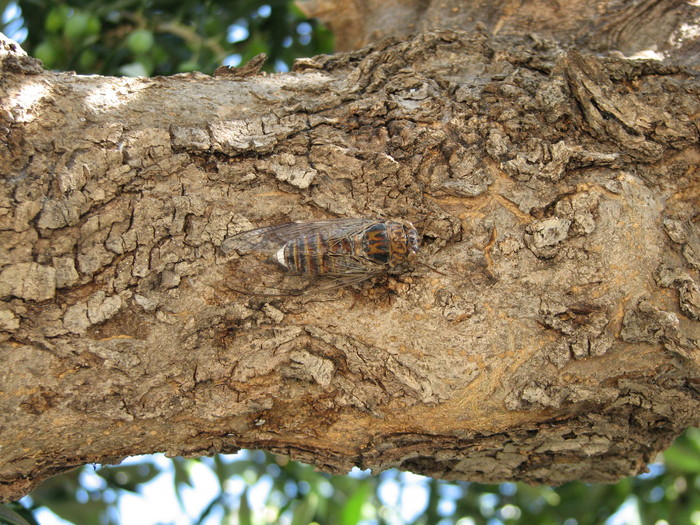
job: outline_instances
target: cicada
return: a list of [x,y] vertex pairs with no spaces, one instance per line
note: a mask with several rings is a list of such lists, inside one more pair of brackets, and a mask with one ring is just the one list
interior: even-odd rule
[[411,222],[404,220],[387,220],[363,218],[342,218],[337,219],[300,221],[270,226],[243,232],[226,238],[221,245],[222,253],[227,254],[235,251],[240,257],[234,263],[230,287],[237,291],[254,295],[300,295],[317,292],[322,292],[358,283],[384,273],[398,274],[406,270],[411,262],[415,260],[420,246],[419,234]]

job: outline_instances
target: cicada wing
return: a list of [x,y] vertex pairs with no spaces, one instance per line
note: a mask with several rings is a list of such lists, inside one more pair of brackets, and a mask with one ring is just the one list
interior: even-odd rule
[[314,235],[320,233],[331,242],[354,234],[363,230],[376,223],[375,219],[357,218],[343,218],[341,219],[317,220],[299,221],[271,226],[243,232],[226,238],[221,245],[221,250],[225,255],[235,250],[241,254],[256,251],[273,254],[287,242],[292,239],[304,236]]
[[229,267],[229,276],[224,283],[228,288],[239,293],[247,295],[270,296],[301,295],[311,284],[314,280],[313,276],[309,276],[291,273],[269,258],[256,256],[257,254],[243,256],[233,261]]
[[370,277],[374,274],[381,273],[384,269],[382,265],[379,265],[370,260],[353,254],[341,253],[328,255],[333,258],[333,267],[336,271],[331,275],[337,277],[351,275],[369,275]]
[[278,281],[272,282],[269,278],[265,281],[244,281],[236,280],[227,282],[227,286],[234,291],[245,295],[277,297],[282,296],[302,296],[329,293],[344,287],[358,284],[374,276],[376,274],[353,274],[341,276],[315,276],[287,275]]
[[282,245],[275,237],[266,235],[271,228],[263,228],[247,231],[225,238],[220,247],[223,254],[228,254],[234,251],[243,254],[258,251],[268,253],[272,253]]
[[379,274],[375,273],[355,273],[353,274],[340,274],[329,276],[324,276],[310,286],[308,293],[327,293],[341,288],[359,284]]
[[233,261],[230,267],[230,274],[226,282],[226,286],[233,291],[246,295],[257,296],[297,296],[327,293],[343,287],[358,284],[380,273],[375,271],[369,271],[364,267],[360,267],[360,271],[351,271],[337,274],[309,275],[290,272],[277,263],[269,259],[247,255]]
[[230,280],[226,284],[229,289],[240,294],[250,296],[274,297],[291,296],[298,296],[305,295],[313,291],[314,278],[303,278],[300,276],[289,276],[277,282],[253,280],[249,281],[243,280]]

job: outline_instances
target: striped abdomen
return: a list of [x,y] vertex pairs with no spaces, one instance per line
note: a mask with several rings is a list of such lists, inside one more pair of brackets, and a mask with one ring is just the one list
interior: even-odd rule
[[351,237],[330,241],[324,233],[315,233],[313,234],[303,235],[289,241],[277,252],[276,257],[278,262],[293,272],[310,275],[317,275],[347,273],[347,269],[342,263],[342,256],[339,260],[338,255],[344,255],[349,256],[355,252],[356,239]]

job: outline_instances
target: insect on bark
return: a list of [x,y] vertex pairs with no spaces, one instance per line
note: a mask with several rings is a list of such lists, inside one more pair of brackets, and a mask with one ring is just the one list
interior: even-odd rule
[[408,269],[409,264],[416,259],[420,243],[419,234],[411,222],[404,220],[385,220],[361,218],[300,221],[270,226],[240,233],[226,238],[221,246],[222,253],[227,254],[236,251],[240,256],[233,271],[234,279],[229,285],[233,290],[254,295],[298,295],[323,292],[358,283],[382,273],[398,274]]

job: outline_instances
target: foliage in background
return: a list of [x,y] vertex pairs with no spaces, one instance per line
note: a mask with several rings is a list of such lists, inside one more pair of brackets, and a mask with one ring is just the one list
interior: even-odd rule
[[239,66],[263,51],[269,56],[265,70],[287,71],[297,57],[332,52],[332,35],[314,20],[309,20],[288,0],[148,0],[72,0],[65,2],[46,0],[20,0],[15,2],[0,2],[4,14],[1,32],[18,39],[27,53],[42,60],[48,69],[71,70],[85,74],[140,76],[167,75],[195,70],[210,74],[221,64]]
[[[390,470],[377,476],[357,472],[350,476],[334,476],[313,472],[313,468],[260,452],[243,452],[238,455],[196,459],[146,457],[133,459],[118,467],[84,467],[49,479],[21,502],[0,507],[0,523],[35,525],[34,516],[56,515],[77,525],[127,523],[124,513],[138,501],[133,498],[159,487],[158,507],[163,514],[178,512],[192,523],[235,523],[246,525],[273,523],[304,525],[315,522],[324,525],[484,525],[543,524],[579,525],[637,523],[644,525],[700,524],[700,430],[690,428],[652,467],[650,473],[612,485],[568,484],[559,488],[535,487],[519,484],[482,485],[474,483],[448,483]],[[263,51],[269,55],[266,70],[286,70],[297,57],[332,52],[332,36],[316,22],[308,20],[288,1],[218,0],[73,0],[66,2],[43,0],[23,0],[15,2],[0,1],[3,33],[18,40],[28,53],[41,59],[48,68],[109,75],[164,75],[194,70],[210,73],[220,65],[240,65]],[[166,491],[172,494],[173,508],[162,502]],[[200,487],[202,478],[211,480],[207,490]]]
[[[77,525],[133,523],[133,518],[119,515],[130,503],[118,504],[128,493],[139,494],[157,477],[167,480],[165,489],[161,487],[157,522],[141,514],[139,523],[168,523],[175,519],[164,511],[169,507],[162,493],[169,489],[189,524],[237,523],[241,525],[281,524],[304,525],[315,523],[326,525],[474,525],[557,524],[570,525],[629,524],[653,525],[700,524],[700,429],[687,430],[646,474],[624,480],[615,485],[567,484],[561,487],[534,487],[517,483],[486,485],[474,483],[450,483],[391,470],[376,476],[357,471],[349,476],[335,476],[315,472],[311,467],[261,452],[242,452],[235,456],[194,459],[173,458],[171,464],[163,458],[141,457],[122,467],[86,467],[49,479],[22,501],[34,514],[45,508]],[[207,476],[213,481],[207,490],[197,486]],[[199,505],[193,503],[193,487],[199,491]]]

